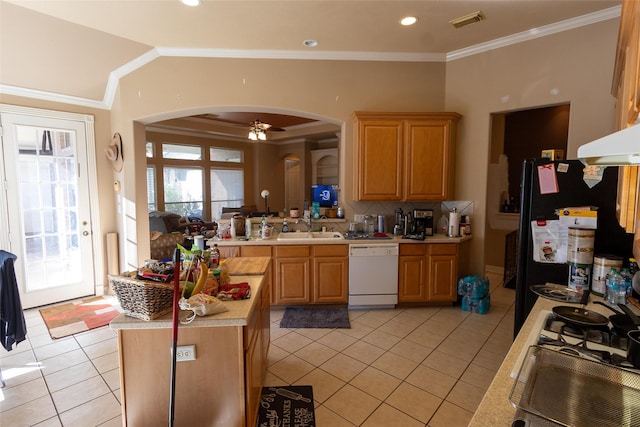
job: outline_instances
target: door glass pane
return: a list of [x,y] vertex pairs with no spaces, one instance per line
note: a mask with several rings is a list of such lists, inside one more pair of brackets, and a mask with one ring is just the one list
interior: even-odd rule
[[174,213],[185,216],[197,216],[202,217],[203,201],[203,178],[202,169],[198,168],[174,167],[164,167],[164,188],[165,210]]
[[77,192],[77,180],[75,152],[75,132],[51,130],[28,126],[17,126],[18,158],[18,182],[21,200],[21,212],[23,224],[22,238],[25,243],[25,251],[23,259],[27,276],[26,290],[30,291],[57,287],[82,280],[81,255],[79,248],[79,240]]

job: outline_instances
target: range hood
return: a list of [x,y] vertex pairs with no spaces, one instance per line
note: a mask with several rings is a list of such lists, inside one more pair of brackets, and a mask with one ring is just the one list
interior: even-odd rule
[[590,165],[616,166],[625,165],[640,165],[640,125],[637,121],[636,124],[628,128],[616,132],[581,146],[577,149],[577,157]]

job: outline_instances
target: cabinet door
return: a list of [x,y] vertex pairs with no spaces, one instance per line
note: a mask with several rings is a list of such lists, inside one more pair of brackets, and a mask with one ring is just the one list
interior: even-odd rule
[[281,305],[292,303],[309,303],[312,299],[309,291],[310,275],[310,259],[307,254],[307,257],[277,257],[275,261],[275,266],[276,270],[275,279],[276,284],[275,288],[276,294],[274,300],[274,304]]
[[[245,355],[245,362],[246,374],[245,378],[246,398],[246,414],[247,426],[255,426],[257,423],[259,404],[263,381],[263,360],[262,356],[260,331],[258,329],[252,337]],[[260,314],[258,309],[256,314]]]
[[399,285],[398,300],[400,303],[405,302],[426,302],[428,297],[427,280],[427,258],[423,255],[414,255],[412,256],[399,256]]
[[313,293],[313,302],[318,303],[347,303],[347,267],[347,258],[343,257],[315,257],[313,262],[313,279],[312,283]]
[[356,126],[358,150],[358,200],[402,200],[402,163],[403,159],[402,136],[402,120],[359,120]]
[[454,157],[452,139],[452,122],[448,120],[411,120],[406,122],[405,130],[404,199],[409,201],[416,200],[448,200],[452,195],[453,188],[452,184]]
[[428,301],[454,301],[457,299],[456,292],[456,288],[458,267],[457,244],[431,244],[429,247],[429,290]]

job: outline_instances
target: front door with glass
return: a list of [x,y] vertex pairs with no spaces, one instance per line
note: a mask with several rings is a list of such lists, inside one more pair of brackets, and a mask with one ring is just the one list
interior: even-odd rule
[[28,308],[95,294],[93,250],[87,162],[85,126],[83,122],[3,113],[0,116],[2,127],[2,163],[6,184],[6,198],[2,199],[2,211],[7,213],[10,246],[9,251],[17,255],[16,272],[23,307]]

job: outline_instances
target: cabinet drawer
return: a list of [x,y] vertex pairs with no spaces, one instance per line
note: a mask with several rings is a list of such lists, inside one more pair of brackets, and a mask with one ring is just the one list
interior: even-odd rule
[[312,245],[314,257],[331,256],[337,257],[344,256],[348,256],[348,245]]
[[427,244],[399,244],[399,255],[402,256],[406,255],[407,256],[415,256],[426,255],[427,251]]
[[429,255],[453,255],[457,254],[457,250],[458,244],[429,244]]
[[276,257],[310,257],[310,246],[277,246],[274,248]]
[[241,246],[240,248],[241,256],[244,257],[271,257],[271,246]]

